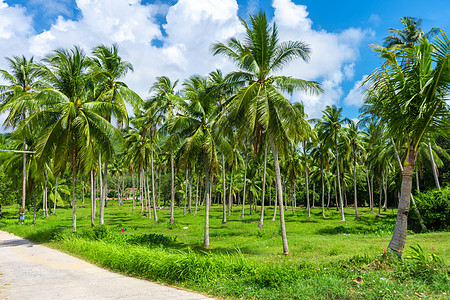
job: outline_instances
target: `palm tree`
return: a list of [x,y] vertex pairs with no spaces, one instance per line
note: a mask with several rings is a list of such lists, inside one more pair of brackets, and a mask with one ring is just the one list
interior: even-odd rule
[[391,35],[384,38],[384,47],[389,48],[410,48],[419,43],[422,38],[427,38],[428,36],[435,35],[439,32],[439,28],[432,28],[429,32],[425,33],[423,31],[420,27],[422,23],[422,19],[418,18],[408,17],[401,17],[400,20],[404,27],[403,29],[397,29],[391,28],[388,30]]
[[203,165],[205,173],[206,184],[205,191],[206,195],[205,210],[205,222],[204,241],[203,246],[209,247],[209,211],[211,203],[210,187],[212,174],[216,172],[218,168],[217,151],[216,143],[217,136],[214,136],[213,125],[216,115],[216,98],[208,96],[208,81],[204,78],[197,76],[193,76],[186,81],[185,86],[188,90],[190,94],[188,98],[192,101],[189,103],[185,102],[184,108],[184,113],[177,116],[170,125],[172,131],[176,133],[183,141],[178,153],[181,162],[187,163],[195,161],[195,165]]
[[363,154],[365,150],[365,146],[362,139],[363,132],[359,131],[359,124],[354,122],[351,119],[348,123],[349,127],[344,131],[346,131],[349,145],[349,149],[351,153],[348,153],[352,156],[353,166],[353,174],[354,196],[355,220],[359,219],[358,214],[357,181],[356,182],[357,170],[357,161],[359,157]]
[[[443,117],[449,114],[448,106],[446,102],[449,94],[450,78],[450,41],[445,33],[441,31],[441,38],[436,38],[432,44],[425,38],[421,39],[418,45],[392,51],[380,46],[375,46],[374,49],[385,61],[381,68],[377,69],[365,80],[366,96],[364,112],[379,117],[381,122],[385,124],[388,132],[392,136],[407,141],[405,155],[403,160],[402,183],[396,224],[392,238],[389,244],[390,249],[399,253],[403,250],[406,240],[407,218],[410,202],[410,196],[412,184],[412,175],[416,161],[417,149],[423,137],[429,132],[447,128]],[[401,63],[408,60],[407,64]]]
[[[16,56],[12,58],[6,58],[9,64],[10,72],[4,70],[0,70],[1,76],[8,84],[0,85],[0,112],[4,112],[8,111],[8,115],[3,125],[6,128],[11,128],[15,129],[21,121],[25,120],[29,116],[39,110],[40,106],[39,102],[36,98],[36,95],[43,84],[41,80],[41,75],[38,67],[34,62],[33,56],[28,61],[26,57]],[[22,208],[25,208],[26,186],[26,138],[28,134],[24,131],[23,136],[23,163],[22,167],[23,171],[22,184]]]
[[305,175],[306,198],[307,204],[308,218],[312,217],[311,216],[310,210],[309,191],[309,184],[308,179],[309,171],[307,161],[308,161],[306,153],[307,147],[313,142],[317,139],[314,131],[310,125],[307,120],[307,115],[304,111],[304,107],[303,103],[297,103],[299,102],[293,104],[297,111],[297,127],[296,125],[297,133],[297,138],[301,141],[303,152],[305,167],[304,165]]
[[323,133],[323,137],[327,143],[334,145],[335,151],[336,164],[337,176],[338,189],[341,212],[341,221],[345,222],[343,206],[342,192],[341,187],[340,164],[338,146],[338,140],[341,135],[342,137],[342,124],[350,120],[346,118],[342,119],[341,114],[342,108],[338,108],[335,106],[327,106],[323,112],[324,114],[321,121],[318,124],[318,126]]
[[[171,122],[173,122],[173,118],[176,112],[181,109],[181,104],[183,101],[175,90],[178,81],[172,82],[167,76],[162,76],[157,78],[156,82],[151,87],[150,91],[156,94],[151,98],[154,103],[153,117],[155,121],[154,126],[163,120],[165,120],[167,125]],[[171,214],[169,223],[174,224],[174,214],[175,192],[175,186],[173,154],[176,146],[176,142],[173,135],[167,130],[169,126],[163,126],[164,131],[167,131],[169,134],[164,146],[170,153],[171,179]]]
[[72,205],[73,213],[72,230],[76,232],[76,187],[78,170],[83,170],[85,165],[89,165],[92,158],[94,140],[103,153],[110,153],[114,151],[114,143],[120,141],[121,136],[116,129],[96,112],[102,112],[102,102],[92,102],[92,98],[89,92],[88,84],[90,79],[87,73],[88,60],[84,52],[77,47],[70,50],[64,49],[56,50],[44,59],[45,65],[41,65],[46,79],[52,87],[43,90],[39,96],[47,104],[47,108],[30,116],[22,127],[35,128],[41,128],[42,132],[37,142],[36,148],[37,156],[41,165],[54,156],[54,172],[63,176],[68,162],[71,166],[72,174]]
[[[103,106],[99,106],[102,111],[102,116],[110,123],[112,115],[117,120],[120,129],[124,122],[128,123],[128,115],[126,103],[130,103],[137,112],[142,101],[138,95],[126,86],[124,82],[120,81],[129,71],[133,71],[133,66],[129,62],[122,60],[118,53],[118,46],[114,44],[110,47],[103,45],[95,47],[92,51],[93,57],[88,62],[93,72],[92,76],[97,86],[95,90],[95,100],[103,102]],[[100,216],[99,220],[100,224],[104,224],[104,210],[106,198],[108,161],[111,156],[103,154],[103,159],[105,160],[103,174],[103,185],[100,187],[102,191],[100,205]],[[102,154],[99,151],[99,160]]]
[[284,146],[290,143],[294,124],[294,109],[290,102],[283,96],[282,92],[291,92],[299,90],[315,93],[322,91],[316,82],[302,80],[284,76],[274,75],[273,73],[279,71],[290,61],[299,58],[305,61],[309,59],[310,48],[303,42],[296,41],[278,42],[278,32],[276,24],[270,25],[264,13],[261,12],[250,17],[251,25],[241,18],[241,22],[245,30],[245,42],[242,43],[233,37],[225,43],[217,43],[213,45],[214,55],[221,54],[226,56],[236,63],[240,70],[230,74],[227,79],[231,82],[240,82],[245,83],[245,87],[241,88],[227,109],[227,117],[236,121],[240,129],[255,136],[263,132],[267,132],[270,145],[273,153],[280,209],[280,218],[283,246],[283,253],[289,254],[285,228],[280,168],[278,157],[279,151],[282,155]]

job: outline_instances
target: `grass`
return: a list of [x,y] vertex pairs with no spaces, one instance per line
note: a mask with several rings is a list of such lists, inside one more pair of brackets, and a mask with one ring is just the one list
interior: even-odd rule
[[175,209],[175,224],[169,225],[169,210],[163,209],[158,211],[159,222],[155,223],[137,212],[132,215],[130,202],[121,207],[113,206],[106,207],[105,227],[90,227],[90,207],[78,208],[77,233],[71,233],[71,208],[58,208],[56,214],[46,218],[39,217],[36,226],[31,226],[32,214],[28,213],[24,226],[18,223],[17,207],[6,208],[5,218],[0,221],[0,229],[5,230],[78,256],[99,265],[125,274],[171,284],[223,298],[288,299],[398,299],[421,296],[444,299],[450,289],[448,265],[450,261],[450,232],[436,232],[408,235],[407,247],[418,244],[427,252],[435,253],[444,261],[438,264],[430,261],[400,260],[384,253],[391,236],[396,213],[393,209],[385,212],[378,218],[366,208],[360,208],[360,220],[355,221],[352,207],[345,210],[347,222],[340,222],[340,215],[334,208],[327,211],[327,218],[321,218],[321,208],[312,209],[312,218],[308,219],[304,208],[298,208],[294,215],[290,209],[286,214],[286,224],[290,253],[287,257],[282,254],[279,220],[271,222],[273,211],[268,208],[263,229],[257,229],[259,211],[240,220],[240,207],[235,207],[226,225],[222,224],[221,206],[212,206],[210,221],[210,246],[206,250],[202,245],[203,237],[204,211],[200,209],[197,217],[190,214],[182,215],[182,209]]

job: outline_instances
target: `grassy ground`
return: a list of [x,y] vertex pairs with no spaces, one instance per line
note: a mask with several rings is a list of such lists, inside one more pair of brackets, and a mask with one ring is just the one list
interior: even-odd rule
[[[360,208],[360,220],[354,221],[354,211],[352,207],[345,210],[347,222],[340,222],[340,215],[334,208],[326,211],[327,218],[321,218],[321,208],[312,209],[312,219],[307,218],[304,208],[298,208],[294,215],[290,209],[286,213],[286,225],[290,252],[290,256],[283,257],[279,229],[279,219],[272,221],[273,209],[267,209],[264,229],[257,229],[259,211],[250,216],[247,209],[245,218],[240,220],[240,207],[235,207],[226,225],[222,224],[221,206],[213,206],[210,221],[210,248],[202,248],[204,221],[203,207],[197,215],[189,214],[182,216],[183,209],[176,209],[174,225],[169,225],[169,210],[163,209],[158,211],[159,222],[155,223],[137,212],[132,215],[130,202],[121,207],[113,206],[106,207],[105,227],[90,228],[90,207],[78,208],[78,230],[76,234],[71,234],[71,208],[58,208],[57,213],[46,219],[39,216],[36,226],[31,226],[32,213],[28,213],[24,226],[18,224],[17,208],[6,208],[5,219],[0,220],[0,228],[79,256],[102,266],[131,275],[169,283],[226,298],[242,298],[277,299],[281,298],[314,299],[401,299],[420,296],[432,298],[445,298],[450,289],[448,266],[450,262],[450,232],[409,234],[406,248],[419,243],[425,252],[435,253],[443,260],[443,264],[432,263],[430,256],[424,260],[399,260],[383,254],[391,238],[396,211],[388,210],[378,218],[366,208]],[[123,236],[121,228],[126,232]]]

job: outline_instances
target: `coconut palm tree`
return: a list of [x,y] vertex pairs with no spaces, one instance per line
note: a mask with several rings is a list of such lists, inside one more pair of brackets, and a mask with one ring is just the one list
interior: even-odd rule
[[[418,45],[394,51],[376,45],[373,50],[386,60],[381,68],[374,71],[364,82],[366,94],[364,112],[379,117],[381,122],[386,125],[386,129],[391,136],[407,141],[405,155],[403,160],[402,183],[396,224],[392,238],[389,244],[390,249],[399,253],[403,250],[406,241],[407,219],[409,208],[412,183],[412,175],[416,161],[417,149],[427,132],[438,131],[448,125],[443,117],[448,115],[449,111],[447,103],[450,84],[450,41],[445,33],[441,30],[441,38],[435,38],[432,44],[425,38],[421,39]],[[407,64],[401,63],[408,60]]]
[[317,125],[323,133],[323,137],[326,142],[330,144],[334,145],[335,151],[335,158],[337,174],[338,193],[339,197],[341,212],[341,221],[345,222],[341,184],[340,164],[338,146],[338,140],[343,134],[343,123],[350,121],[348,118],[342,118],[341,113],[343,108],[338,108],[335,106],[327,106],[323,113],[324,113],[321,121]]
[[260,132],[267,132],[270,145],[273,153],[280,209],[280,221],[283,245],[283,253],[289,254],[285,228],[280,169],[278,155],[284,152],[284,146],[290,143],[294,124],[294,109],[290,102],[285,98],[282,92],[293,92],[295,89],[313,93],[321,92],[319,85],[315,82],[277,75],[273,73],[279,71],[289,62],[298,58],[308,61],[310,50],[306,43],[298,41],[280,42],[278,38],[278,32],[276,24],[271,25],[268,21],[265,14],[261,12],[255,15],[250,16],[250,25],[243,19],[240,19],[245,31],[245,39],[243,43],[233,37],[224,43],[217,43],[213,45],[213,55],[224,55],[236,63],[240,70],[230,74],[227,78],[230,82],[240,82],[245,83],[230,103],[227,109],[227,117],[234,120],[240,129],[250,133],[254,136],[260,135]]
[[[0,70],[0,76],[8,83],[0,85],[0,112],[9,112],[3,124],[4,128],[11,128],[14,130],[20,122],[39,110],[40,106],[39,102],[36,98],[36,95],[43,84],[38,66],[34,62],[33,56],[29,60],[25,57],[16,56],[12,58],[5,58],[8,62],[10,71],[4,70]],[[27,152],[22,152],[23,160],[22,169],[23,173],[22,182],[22,208],[25,208],[26,188],[26,158]],[[23,136],[23,151],[26,151],[26,140],[28,133],[24,131]]]
[[205,216],[204,247],[209,246],[209,211],[211,203],[210,187],[212,175],[218,170],[217,149],[217,136],[214,136],[213,123],[215,122],[217,98],[208,96],[208,88],[210,87],[207,79],[198,76],[194,76],[185,81],[185,86],[188,90],[190,102],[183,103],[184,109],[184,113],[177,116],[170,124],[171,131],[175,132],[182,141],[178,154],[180,161],[185,163],[194,162],[197,167],[203,165],[205,176],[206,184],[205,191],[206,195],[205,208]]
[[84,52],[77,47],[70,50],[64,49],[56,50],[44,59],[45,65],[41,66],[45,77],[51,87],[43,90],[38,97],[46,104],[47,108],[30,116],[21,127],[38,128],[42,130],[36,145],[37,157],[41,165],[53,157],[54,172],[63,175],[69,162],[72,172],[72,207],[73,211],[72,230],[76,232],[76,191],[77,175],[80,170],[86,171],[83,167],[93,160],[93,148],[94,140],[103,153],[113,153],[115,144],[121,141],[121,135],[111,124],[102,117],[101,113],[106,113],[102,108],[103,103],[94,101],[88,87],[90,79],[87,73],[88,67],[88,59]]
[[439,32],[439,28],[432,28],[429,32],[425,33],[423,31],[420,27],[422,23],[422,19],[418,18],[408,17],[401,17],[400,20],[404,27],[403,29],[397,29],[391,28],[387,31],[389,31],[390,35],[384,38],[384,47],[389,48],[410,48],[420,42],[422,38],[426,38],[430,36],[435,35]]
[[348,123],[348,127],[345,131],[347,136],[347,140],[349,144],[349,153],[352,157],[353,165],[353,176],[354,196],[355,220],[359,219],[358,214],[358,208],[357,187],[357,183],[356,179],[357,173],[357,162],[359,157],[364,154],[365,148],[366,148],[363,142],[362,136],[364,133],[359,130],[359,124],[354,122],[351,119]]
[[[133,66],[128,62],[123,60],[118,53],[118,46],[114,44],[110,47],[103,45],[95,47],[92,51],[93,57],[88,60],[90,67],[93,71],[91,75],[96,85],[94,100],[103,102],[105,104],[99,107],[102,111],[102,116],[110,123],[113,116],[118,123],[118,127],[122,128],[123,124],[128,122],[128,115],[126,103],[132,104],[136,113],[142,103],[141,98],[133,91],[126,86],[125,82],[120,81],[129,71],[133,71]],[[103,153],[104,166],[103,171],[103,178],[101,187],[100,216],[99,220],[100,224],[104,224],[104,210],[106,199],[107,182],[108,160],[112,157]],[[99,151],[99,157],[102,155]]]

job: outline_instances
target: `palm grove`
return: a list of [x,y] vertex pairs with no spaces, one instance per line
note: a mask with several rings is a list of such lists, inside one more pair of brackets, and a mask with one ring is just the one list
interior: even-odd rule
[[329,206],[336,206],[345,222],[344,206],[352,203],[358,220],[358,205],[368,204],[373,212],[398,204],[397,221],[389,249],[402,252],[406,241],[407,219],[411,199],[413,173],[419,190],[418,176],[427,160],[431,161],[438,190],[439,182],[436,166],[442,164],[440,157],[448,155],[435,140],[447,136],[450,42],[445,33],[436,29],[424,35],[418,19],[402,18],[404,29],[391,29],[384,45],[372,48],[384,62],[364,82],[365,99],[359,124],[341,116],[341,108],[326,106],[321,119],[308,119],[300,102],[291,103],[286,97],[296,92],[318,94],[323,93],[319,83],[280,75],[284,67],[296,58],[308,62],[311,50],[307,43],[299,41],[279,41],[276,24],[269,23],[263,12],[241,21],[246,33],[243,41],[233,38],[212,45],[212,54],[225,57],[235,64],[236,70],[226,75],[217,69],[204,77],[195,75],[180,83],[165,76],[158,77],[151,87],[150,98],[143,100],[121,80],[134,67],[120,57],[117,45],[94,47],[90,56],[78,47],[55,50],[38,62],[24,57],[7,58],[9,69],[0,71],[6,84],[0,86],[1,111],[7,114],[4,125],[14,133],[2,135],[2,147],[18,152],[2,152],[3,182],[22,195],[21,208],[31,207],[36,221],[37,203],[45,216],[55,212],[57,203],[62,204],[70,195],[73,214],[72,230],[76,231],[77,202],[90,195],[91,223],[103,224],[108,199],[108,185],[114,187],[119,206],[124,199],[131,199],[133,208],[157,223],[160,206],[170,209],[170,224],[175,223],[174,212],[176,204],[186,214],[196,214],[202,206],[205,211],[204,247],[209,246],[209,210],[213,204],[221,205],[223,212],[222,223],[227,224],[227,215],[240,213],[241,218],[260,210],[259,228],[263,227],[267,204],[273,211],[273,221],[279,215],[283,254],[289,253],[284,214],[293,213],[302,205],[307,209],[309,218],[311,208],[320,204],[324,218]]

